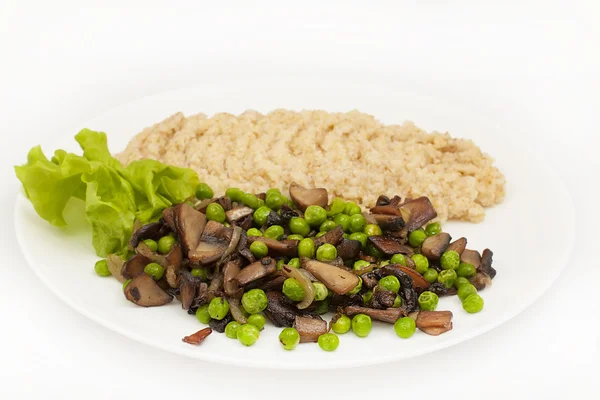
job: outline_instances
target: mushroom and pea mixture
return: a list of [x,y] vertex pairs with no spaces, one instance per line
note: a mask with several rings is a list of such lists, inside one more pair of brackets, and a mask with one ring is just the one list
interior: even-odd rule
[[[283,327],[278,339],[285,350],[293,350],[298,343],[315,342],[325,351],[334,351],[339,345],[338,335],[351,331],[359,337],[368,337],[374,320],[391,324],[399,338],[410,338],[418,329],[430,335],[439,335],[452,329],[452,312],[437,310],[439,296],[457,295],[467,313],[478,313],[485,303],[478,292],[490,285],[496,273],[492,266],[492,252],[487,248],[481,253],[467,248],[467,238],[453,239],[436,223],[428,223],[438,215],[427,197],[412,199],[391,198],[381,195],[369,212],[338,197],[330,199],[325,188],[309,189],[292,183],[288,198],[277,189],[258,194],[245,193],[238,188],[229,188],[223,196],[216,198],[208,185],[200,184],[195,196],[180,204],[164,209],[161,220],[138,227],[128,243],[133,254],[126,261],[114,254],[96,264],[96,272],[103,276],[113,275],[122,281],[125,297],[135,304],[147,307],[165,305],[177,297],[186,311],[208,327],[182,339],[186,343],[199,344],[214,330],[247,346],[255,344],[268,319],[275,327]],[[329,322],[320,317],[329,312],[336,314]]]

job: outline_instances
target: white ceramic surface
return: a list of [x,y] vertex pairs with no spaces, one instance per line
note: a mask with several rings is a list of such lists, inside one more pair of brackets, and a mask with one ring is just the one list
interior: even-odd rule
[[278,108],[316,108],[337,111],[356,109],[373,114],[385,123],[400,123],[408,118],[428,130],[450,131],[453,135],[472,139],[485,151],[493,155],[508,181],[506,201],[489,211],[482,224],[447,223],[444,228],[455,237],[466,236],[469,240],[469,247],[481,250],[487,246],[494,251],[494,265],[498,273],[491,288],[482,292],[486,307],[480,314],[469,315],[463,311],[457,298],[442,298],[438,309],[448,309],[454,312],[454,330],[435,338],[418,332],[408,341],[396,337],[390,325],[377,323],[367,339],[359,339],[350,333],[340,337],[340,346],[335,353],[322,352],[316,345],[302,345],[292,352],[281,350],[277,338],[280,329],[268,326],[255,346],[248,348],[219,334],[213,334],[200,348],[181,343],[181,338],[202,328],[195,317],[187,315],[176,302],[167,306],[149,309],[139,308],[124,299],[119,282],[111,278],[98,278],[92,267],[96,259],[92,248],[89,229],[83,221],[67,215],[72,224],[66,229],[57,229],[41,220],[23,195],[18,196],[15,212],[15,228],[22,250],[32,269],[47,286],[70,306],[102,325],[140,342],[175,353],[210,361],[247,366],[279,368],[335,368],[374,364],[423,354],[467,340],[507,321],[531,304],[549,287],[566,265],[574,236],[572,202],[564,186],[532,149],[524,145],[529,139],[527,133],[506,125],[503,117],[498,110],[486,114],[477,109],[476,99],[430,98],[422,87],[396,87],[380,77],[368,85],[350,85],[343,81],[262,77],[250,82],[214,82],[201,88],[181,90],[144,98],[114,109],[64,135],[58,135],[53,148],[44,148],[48,154],[56,148],[77,150],[72,137],[79,128],[86,127],[107,132],[112,152],[120,151],[135,133],[175,112],[211,114],[222,111],[238,113],[250,108],[263,112]]

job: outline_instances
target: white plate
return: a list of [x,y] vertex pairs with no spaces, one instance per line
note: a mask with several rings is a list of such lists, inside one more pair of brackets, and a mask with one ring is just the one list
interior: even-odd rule
[[[521,131],[501,127],[501,115],[484,115],[473,108],[458,105],[455,99],[425,96],[417,88],[410,91],[406,86],[396,87],[382,80],[349,86],[347,81],[258,77],[254,81],[234,82],[225,80],[215,81],[200,88],[182,90],[144,98],[113,110],[80,127],[107,131],[112,152],[120,151],[135,133],[177,111],[189,114],[200,112],[209,114],[221,111],[238,113],[250,108],[265,112],[277,108],[317,108],[335,111],[359,110],[370,113],[386,123],[401,123],[408,118],[426,129],[449,130],[453,135],[470,138],[495,157],[508,182],[506,201],[501,205],[488,210],[486,221],[480,224],[448,223],[444,228],[455,237],[466,236],[469,240],[469,247],[481,250],[487,246],[494,251],[494,265],[498,272],[492,288],[482,292],[486,307],[477,315],[465,314],[457,297],[441,299],[439,308],[454,312],[454,330],[435,338],[418,331],[410,340],[398,339],[390,325],[377,323],[367,339],[359,339],[351,333],[340,336],[340,346],[334,354],[321,351],[316,344],[301,345],[295,351],[287,352],[280,348],[277,338],[280,329],[268,326],[255,346],[248,348],[216,332],[199,348],[181,342],[181,338],[203,327],[196,319],[182,310],[177,302],[163,307],[143,309],[125,300],[119,283],[111,278],[98,278],[92,267],[96,259],[91,244],[90,232],[85,223],[78,222],[63,230],[52,227],[40,219],[23,195],[18,196],[15,213],[15,229],[22,249],[32,269],[49,288],[68,304],[86,316],[104,326],[140,342],[175,353],[204,360],[237,365],[296,369],[335,368],[374,364],[416,356],[459,343],[489,330],[515,316],[547,290],[565,266],[573,241],[573,206],[564,185],[556,179],[549,167],[530,151],[523,151]],[[54,147],[75,150],[73,131],[58,140]]]

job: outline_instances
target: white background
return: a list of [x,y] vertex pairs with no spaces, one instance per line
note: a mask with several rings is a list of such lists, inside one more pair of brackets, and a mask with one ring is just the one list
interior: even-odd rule
[[[597,8],[592,1],[414,2],[303,1],[299,2],[154,2],[54,2],[0,1],[0,131],[2,135],[2,253],[0,285],[0,398],[144,398],[192,396],[219,396],[223,398],[368,398],[378,396],[436,398],[574,398],[591,390],[590,398],[597,396],[598,319],[599,273],[597,244],[599,220],[594,210],[598,202],[598,135],[597,126],[599,82]],[[557,179],[565,180],[576,205],[577,237],[571,260],[562,276],[539,301],[505,325],[461,345],[404,362],[359,369],[324,372],[265,371],[213,365],[168,354],[130,341],[93,323],[61,303],[28,269],[13,237],[12,216],[15,195],[19,187],[10,166],[24,162],[28,148],[55,135],[71,135],[80,124],[111,107],[153,93],[189,86],[212,71],[229,72],[236,78],[251,78],[251,72],[238,67],[251,59],[257,69],[293,75],[306,73],[313,68],[397,71],[398,79],[422,80],[461,96],[478,96],[482,105],[500,110],[518,108],[530,114],[531,124],[522,130],[536,138],[538,147],[558,172]]]

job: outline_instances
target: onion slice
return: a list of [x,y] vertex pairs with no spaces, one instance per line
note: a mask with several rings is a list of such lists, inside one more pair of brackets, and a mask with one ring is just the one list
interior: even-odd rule
[[228,297],[227,299],[230,307],[230,311],[232,316],[233,316],[234,320],[241,324],[245,324],[248,323],[247,318],[241,308],[239,299],[234,297]]
[[301,302],[296,305],[298,309],[302,310],[310,306],[314,299],[315,294],[313,285],[310,279],[299,269],[294,268],[287,265],[283,265],[282,270],[283,274],[287,277],[291,277],[296,279],[300,284],[304,290],[304,296]]
[[239,241],[241,237],[242,232],[242,228],[238,226],[234,226],[233,231],[232,238],[227,248],[224,252],[219,261],[216,266],[218,266],[230,255],[236,250]]

